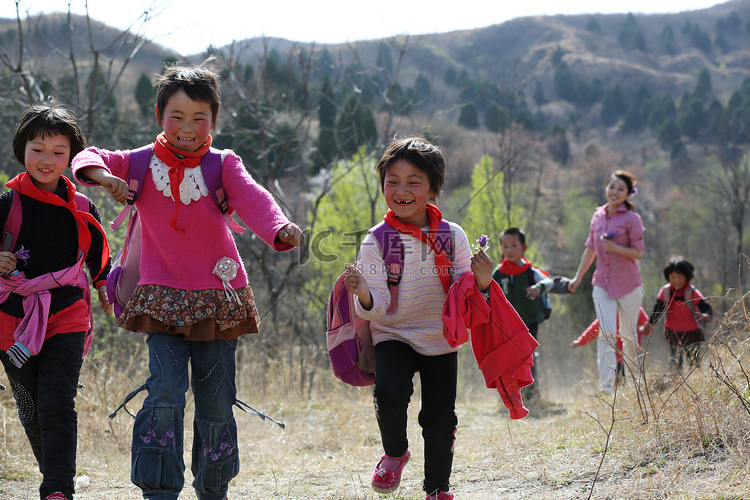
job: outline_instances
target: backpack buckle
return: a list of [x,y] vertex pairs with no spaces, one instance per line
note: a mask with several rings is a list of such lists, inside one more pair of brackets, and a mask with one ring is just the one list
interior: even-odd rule
[[387,283],[392,286],[398,286],[400,283],[402,277],[401,268],[400,264],[396,263],[391,263],[389,268],[387,271],[388,278]]

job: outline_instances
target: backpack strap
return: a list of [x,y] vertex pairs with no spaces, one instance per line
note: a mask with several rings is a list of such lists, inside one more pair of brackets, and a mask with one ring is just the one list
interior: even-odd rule
[[210,148],[209,152],[202,157],[200,166],[209,194],[221,212],[224,219],[228,227],[233,231],[239,234],[245,233],[245,229],[236,222],[231,216],[235,210],[229,205],[223,185],[222,172],[222,152],[214,148]]
[[150,144],[131,151],[129,158],[129,164],[127,178],[127,183],[129,189],[125,207],[115,219],[110,224],[110,228],[114,231],[118,229],[133,209],[134,204],[142,189],[146,174],[149,168],[154,144]]
[[387,312],[392,312],[396,310],[398,299],[398,286],[402,278],[404,258],[404,250],[401,238],[397,230],[383,220],[371,230],[372,233],[380,245],[385,266],[386,272],[388,276],[387,281],[391,295],[391,302]]
[[[391,302],[387,312],[394,312],[398,303],[398,286],[402,278],[404,261],[404,248],[398,231],[383,220],[370,231],[375,237],[380,245],[385,266],[388,277],[387,281],[391,295]],[[435,243],[448,257],[453,263],[453,249],[450,225],[447,221],[441,220],[435,236]]]
[[15,244],[20,230],[22,219],[22,214],[20,204],[20,196],[11,189],[10,188],[8,195],[11,201],[10,208],[5,224],[2,240],[2,252],[10,252],[15,248]]

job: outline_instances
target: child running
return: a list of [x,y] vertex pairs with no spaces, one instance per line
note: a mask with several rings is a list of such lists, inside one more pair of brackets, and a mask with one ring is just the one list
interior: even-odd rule
[[434,243],[442,217],[440,210],[431,202],[438,196],[444,180],[445,162],[440,149],[422,138],[408,138],[392,142],[375,168],[388,209],[384,220],[399,231],[403,246],[404,261],[395,310],[391,310],[392,297],[380,247],[373,234],[368,233],[361,245],[357,266],[347,265],[349,273],[344,282],[348,291],[356,295],[355,305],[357,314],[370,322],[376,357],[374,402],[384,450],[372,476],[372,489],[383,494],[395,491],[399,486],[403,469],[410,457],[407,433],[407,409],[413,390],[413,376],[418,371],[421,381],[422,403],[419,419],[424,439],[424,489],[427,500],[450,500],[456,498],[449,491],[457,420],[455,409],[457,377],[457,348],[451,347],[444,336],[441,313],[449,285],[466,272],[473,270],[479,292],[489,290],[494,263],[482,250],[472,255],[465,232],[456,223],[449,223],[452,250],[447,254]]
[[[54,104],[37,104],[23,111],[12,141],[13,155],[26,170],[5,184],[12,190],[0,195],[0,223],[5,227],[0,258],[0,357],[7,374],[18,409],[18,414],[43,477],[39,491],[41,500],[73,500],[76,469],[77,419],[74,400],[83,359],[91,343],[92,311],[89,283],[82,267],[86,266],[97,290],[102,309],[107,313],[113,312],[106,295],[106,279],[110,266],[109,250],[96,207],[86,196],[76,192],[75,185],[63,175],[73,157],[85,147],[85,139],[75,116],[69,111]],[[11,231],[14,218],[21,223]]]
[[679,256],[670,260],[663,270],[664,278],[669,282],[660,289],[648,323],[641,326],[640,331],[645,334],[650,334],[654,326],[666,311],[664,334],[669,345],[670,353],[670,369],[680,372],[683,365],[683,353],[691,369],[698,366],[701,348],[705,340],[703,325],[711,320],[713,313],[711,306],[697,288],[693,286],[691,282],[694,276],[694,266],[688,261]]
[[[150,361],[150,375],[146,383],[148,394],[134,422],[132,448],[131,478],[148,499],[177,499],[184,485],[183,424],[186,392],[192,381],[194,401],[192,464],[193,484],[198,500],[221,500],[227,498],[228,482],[239,473],[237,430],[232,408],[236,399],[235,352],[239,336],[257,332],[260,320],[244,267],[233,237],[219,209],[209,196],[200,167],[201,158],[209,152],[221,100],[219,76],[205,64],[200,66],[171,66],[158,77],[155,112],[158,125],[163,128],[153,144],[153,154],[140,196],[135,201],[142,225],[142,249],[140,265],[140,281],[117,323],[128,330],[145,332]],[[254,181],[237,155],[228,150],[221,151],[223,185],[229,202],[249,228],[276,251],[286,251],[302,243],[302,231],[288,220],[269,192]],[[74,160],[74,171],[79,181],[102,185],[117,201],[124,202],[128,192],[126,181],[131,152],[88,148]],[[227,273],[217,272],[219,262],[228,265]]]
[[[541,294],[550,291],[554,285],[554,280],[532,264],[524,255],[527,248],[525,233],[517,227],[511,227],[502,232],[501,240],[503,259],[491,277],[499,284],[508,300],[518,313],[528,328],[533,338],[537,339],[539,324],[545,320],[545,315],[542,305],[539,300]],[[536,399],[539,395],[538,382],[524,388],[523,394],[525,399]],[[532,376],[536,379],[536,366],[538,355],[536,350],[534,356],[534,365],[532,365]]]

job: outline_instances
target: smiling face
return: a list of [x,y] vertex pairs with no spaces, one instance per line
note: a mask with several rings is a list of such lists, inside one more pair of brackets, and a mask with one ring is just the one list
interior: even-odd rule
[[48,134],[43,137],[37,136],[26,143],[24,154],[24,163],[27,171],[31,177],[34,184],[38,189],[54,192],[60,178],[69,164],[70,156],[70,140],[66,135],[58,134]]
[[610,211],[613,211],[620,207],[627,199],[630,194],[627,185],[624,180],[617,177],[613,177],[606,186],[605,190],[605,194],[609,207]]
[[687,282],[687,278],[682,274],[676,271],[674,271],[669,274],[669,281],[672,287],[676,290],[678,290],[684,286]]
[[166,137],[169,143],[177,148],[190,152],[194,152],[204,144],[215,124],[210,104],[206,102],[191,99],[181,88],[169,98],[164,110],[156,109],[157,123],[162,126]]
[[384,180],[383,192],[387,205],[402,222],[415,224],[418,228],[429,225],[429,220],[426,210],[426,204],[436,195],[431,190],[428,176],[423,172],[405,160],[397,160],[388,167]]

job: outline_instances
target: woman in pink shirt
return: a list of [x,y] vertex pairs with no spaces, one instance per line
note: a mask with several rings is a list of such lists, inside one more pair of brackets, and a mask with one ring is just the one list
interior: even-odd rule
[[592,280],[594,305],[602,333],[599,337],[597,362],[599,370],[599,385],[602,392],[611,393],[614,389],[617,364],[616,343],[618,312],[621,323],[620,333],[623,339],[623,355],[635,379],[641,373],[637,337],[637,320],[643,297],[643,288],[637,261],[642,257],[644,248],[643,233],[645,229],[641,218],[627,199],[637,191],[635,186],[638,180],[632,173],[619,169],[612,174],[605,188],[606,204],[597,208],[591,219],[589,233],[577,272],[569,287],[571,292],[575,292],[583,277],[596,259],[596,266]]

